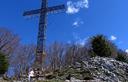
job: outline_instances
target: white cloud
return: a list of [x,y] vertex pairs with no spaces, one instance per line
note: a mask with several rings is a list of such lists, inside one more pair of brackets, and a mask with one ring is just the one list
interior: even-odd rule
[[78,45],[84,46],[87,41],[89,37],[81,38],[79,34],[74,32],[73,33],[73,37],[75,41],[75,44],[80,44]]
[[82,38],[84,39],[80,39],[76,41],[76,44],[80,44],[80,45],[84,46],[88,38]]
[[125,52],[128,53],[128,49],[126,49]]
[[76,3],[76,7],[81,8],[88,8],[88,0],[80,0]]
[[70,39],[69,41],[67,41],[68,44],[72,44],[71,43]]
[[110,40],[114,41],[117,40],[117,36],[116,38],[113,34],[110,38]]
[[72,34],[74,39],[77,40],[81,39],[80,38],[78,34],[74,32]]
[[78,21],[75,21],[73,24],[73,26],[78,27],[79,26]]
[[67,4],[67,9],[66,13],[69,14],[74,14],[79,12],[81,8],[88,8],[88,0],[80,0],[76,2],[68,1]]
[[81,20],[79,19],[77,19],[73,22],[72,26],[75,28],[79,27],[81,25],[85,23]]
[[118,43],[119,45],[123,43],[123,41],[119,41]]
[[76,8],[73,3],[72,1],[68,1],[67,4],[67,9],[66,13],[71,14],[73,14],[79,12],[79,8]]

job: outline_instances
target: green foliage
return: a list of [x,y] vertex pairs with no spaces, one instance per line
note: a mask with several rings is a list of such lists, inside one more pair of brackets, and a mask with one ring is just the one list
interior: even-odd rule
[[8,61],[6,57],[3,53],[0,53],[0,74],[3,74],[7,71],[8,67]]
[[117,55],[116,60],[128,63],[128,58],[127,53],[121,50],[119,50]]
[[96,55],[93,50],[89,49],[91,50],[88,50],[88,55],[91,57],[95,57]]
[[107,57],[114,56],[115,55],[116,57],[116,46],[111,42],[103,35],[95,35],[97,36],[93,36],[91,39],[91,45],[93,52],[97,55],[101,57]]

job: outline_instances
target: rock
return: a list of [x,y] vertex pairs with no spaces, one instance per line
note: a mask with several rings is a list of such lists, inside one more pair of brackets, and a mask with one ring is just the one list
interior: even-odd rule
[[63,72],[63,73],[61,77],[60,75],[60,79],[62,77],[64,78],[62,79],[66,79],[66,77],[63,77],[64,76],[68,76],[70,73],[73,79],[74,78],[78,80],[89,80],[89,82],[91,82],[91,80],[94,80],[93,82],[95,82],[95,80],[99,80],[101,80],[98,82],[128,82],[128,64],[123,62],[117,61],[115,59],[111,58],[96,57],[92,57],[94,58],[91,58],[87,60],[79,62],[76,62],[76,63],[73,67],[67,68],[67,70]]
[[94,68],[98,68],[93,70],[88,68],[93,74],[94,75],[96,79],[101,79],[102,81],[113,82],[121,82],[119,81],[123,82],[127,82],[128,80],[128,76],[126,74],[126,67],[128,67],[128,64],[121,62],[115,60],[111,58],[96,57],[92,58],[91,57],[89,61],[85,61],[83,62],[87,62],[91,63],[87,66]]

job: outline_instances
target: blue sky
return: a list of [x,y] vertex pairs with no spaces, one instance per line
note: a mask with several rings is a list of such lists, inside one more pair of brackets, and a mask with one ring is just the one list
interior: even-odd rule
[[[47,44],[50,44],[55,41],[63,42],[67,43],[68,42],[78,42],[82,43],[89,37],[96,34],[103,34],[105,35],[115,43],[120,48],[124,49],[128,49],[128,37],[127,39],[128,33],[128,4],[127,6],[128,0],[88,0],[88,4],[87,5],[87,0],[49,0],[49,6],[52,6],[64,3],[67,7],[67,11],[70,7],[70,11],[58,13],[50,14],[48,16],[47,36]],[[28,17],[23,17],[22,15],[24,11],[29,10],[36,9],[40,8],[40,4],[41,0],[1,0],[0,3],[0,27],[8,28],[8,29],[12,31],[20,37],[23,44],[29,44],[33,43],[36,44],[36,41],[38,29],[38,22],[39,18],[38,16]]]

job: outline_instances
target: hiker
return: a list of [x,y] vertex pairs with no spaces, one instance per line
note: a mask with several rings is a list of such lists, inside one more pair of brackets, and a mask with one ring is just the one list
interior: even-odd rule
[[31,82],[31,77],[34,77],[34,72],[31,68],[28,74],[28,78],[29,82]]

